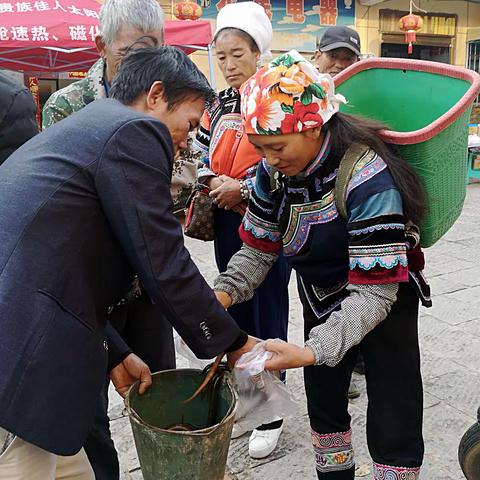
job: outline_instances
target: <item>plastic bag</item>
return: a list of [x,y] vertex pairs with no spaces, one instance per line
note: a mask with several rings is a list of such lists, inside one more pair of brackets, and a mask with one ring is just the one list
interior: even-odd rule
[[250,352],[246,353],[237,361],[233,370],[234,386],[238,396],[237,412],[235,420],[239,427],[249,430],[257,427],[291,415],[298,411],[299,406],[293,399],[284,383],[272,373],[264,370],[265,362],[271,358],[273,354],[264,349],[266,342],[259,342]]
[[216,359],[205,360],[197,358],[192,351],[178,334],[175,330],[174,332],[174,342],[176,353],[185,359],[187,363],[187,367],[197,369],[203,370],[206,366],[212,363]]

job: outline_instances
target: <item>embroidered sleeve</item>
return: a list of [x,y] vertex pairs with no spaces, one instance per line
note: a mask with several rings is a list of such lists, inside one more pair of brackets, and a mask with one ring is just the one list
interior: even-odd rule
[[403,215],[402,200],[385,163],[379,156],[375,155],[372,159],[367,156],[367,161],[361,160],[357,163],[346,193],[347,199],[350,269],[349,274],[349,284],[382,284],[408,281],[408,271],[406,249],[405,224]]
[[227,270],[216,278],[214,282],[214,289],[228,293],[232,300],[232,304],[240,303],[252,299],[255,290],[263,281],[277,258],[276,254],[267,253],[257,250],[244,244],[241,249],[233,256],[227,266]]
[[250,195],[255,186],[256,181],[256,177],[258,166],[258,164],[252,166],[247,169],[245,179],[245,184],[247,187],[250,193]]
[[264,159],[259,165],[257,172],[255,184],[250,197],[247,210],[239,230],[240,237],[245,244],[251,247],[265,252],[276,253],[282,248],[282,237],[274,206],[274,202],[270,193],[270,177],[268,165]]
[[385,319],[397,297],[398,283],[378,285],[348,285],[349,295],[341,304],[341,310],[333,312],[324,323],[312,329],[305,344],[313,350],[317,365],[324,364],[331,367],[336,365],[341,361],[348,350],[355,345],[359,344],[366,335]]

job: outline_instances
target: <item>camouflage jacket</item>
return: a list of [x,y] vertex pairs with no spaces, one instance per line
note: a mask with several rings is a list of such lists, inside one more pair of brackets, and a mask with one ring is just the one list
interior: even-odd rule
[[63,88],[52,94],[44,106],[42,113],[42,128],[44,129],[50,126],[75,112],[80,110],[87,105],[97,99],[106,98],[107,95],[103,81],[104,71],[104,59],[99,59],[89,70],[86,77]]

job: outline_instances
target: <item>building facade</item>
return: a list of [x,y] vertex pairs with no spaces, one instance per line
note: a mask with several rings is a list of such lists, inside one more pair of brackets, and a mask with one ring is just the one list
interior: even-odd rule
[[[369,56],[381,56],[422,59],[469,67],[480,71],[480,3],[463,0],[452,1],[436,0],[417,0],[417,5],[426,12],[414,12],[423,17],[423,27],[417,34],[417,41],[414,45],[413,53],[409,58],[404,40],[404,33],[399,30],[398,20],[409,11],[409,0],[258,0],[271,15],[274,32],[272,50],[274,54],[295,48],[309,57],[314,50],[317,38],[321,35],[323,30],[331,25],[346,25],[355,28],[360,34],[362,45],[362,53]],[[202,18],[211,20],[214,29],[214,20],[219,8],[232,0],[198,0],[202,6],[204,11]],[[196,53],[194,59],[204,72],[208,73],[208,59],[206,53]],[[217,89],[226,86],[215,65],[215,81]],[[174,1],[169,2],[160,2],[167,15],[171,14]]]

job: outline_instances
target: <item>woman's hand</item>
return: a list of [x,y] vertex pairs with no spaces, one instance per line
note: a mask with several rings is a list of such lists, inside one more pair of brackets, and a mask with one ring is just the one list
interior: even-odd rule
[[217,299],[222,305],[225,309],[228,309],[232,304],[232,299],[228,293],[221,291],[214,290],[214,293]]
[[212,197],[214,202],[218,207],[226,210],[230,210],[238,204],[242,202],[242,199],[240,191],[240,182],[237,180],[224,175],[219,176],[219,180],[224,182],[221,185],[214,189],[210,193],[210,197]]
[[223,180],[216,176],[212,176],[208,178],[207,178],[204,183],[211,189],[209,190],[214,190],[221,186],[223,184]]
[[315,364],[315,357],[313,351],[308,347],[302,347],[279,340],[268,340],[265,346],[265,350],[273,353],[273,357],[265,363],[265,370],[277,371],[308,366]]

